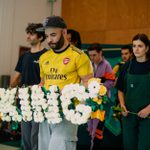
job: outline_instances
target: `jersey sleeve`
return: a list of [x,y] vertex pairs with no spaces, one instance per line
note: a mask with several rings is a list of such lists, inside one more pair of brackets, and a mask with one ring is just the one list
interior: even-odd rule
[[112,73],[113,71],[111,65],[108,63],[106,67],[106,72],[108,73]]
[[93,71],[91,62],[87,55],[83,52],[83,53],[78,56],[76,60],[77,71],[79,76],[84,76],[88,75],[93,74]]

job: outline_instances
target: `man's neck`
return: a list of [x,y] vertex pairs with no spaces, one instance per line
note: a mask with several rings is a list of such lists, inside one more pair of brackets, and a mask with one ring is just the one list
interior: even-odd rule
[[100,57],[100,58],[96,65],[98,66],[102,61],[103,59],[103,57]]
[[43,50],[44,47],[43,47],[41,43],[37,43],[36,45],[32,45],[31,48],[31,52],[34,53],[38,52],[42,50]]
[[69,44],[69,42],[65,42],[61,49],[57,50],[52,50],[56,53],[60,53],[64,51],[68,48]]

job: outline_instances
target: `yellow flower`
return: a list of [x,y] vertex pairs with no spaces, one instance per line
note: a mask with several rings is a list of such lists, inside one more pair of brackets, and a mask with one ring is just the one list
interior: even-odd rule
[[73,101],[74,105],[76,106],[81,103],[80,100],[79,100],[76,98],[74,98]]
[[100,111],[102,110],[98,110],[94,112],[92,112],[91,117],[91,119],[95,119],[94,118],[101,120],[99,121],[104,121],[105,117],[105,111],[104,110]]
[[98,99],[98,97],[96,97],[92,100],[95,102],[100,105],[102,103],[102,99]]
[[88,80],[88,84],[92,83],[90,82],[97,81],[99,83],[101,83],[101,79],[99,78],[92,78]]
[[105,86],[104,85],[100,85],[100,89],[99,92],[100,96],[104,96],[106,94],[107,90]]

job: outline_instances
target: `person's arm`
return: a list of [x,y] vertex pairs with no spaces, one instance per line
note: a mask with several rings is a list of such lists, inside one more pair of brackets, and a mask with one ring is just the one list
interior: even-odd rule
[[88,86],[88,80],[92,78],[93,78],[93,74],[88,74],[90,75],[82,76],[81,75],[81,80],[83,85],[86,87]]
[[[106,86],[108,90],[112,87],[114,86],[114,81],[116,80],[106,79],[104,83],[104,86]],[[105,73],[108,74],[112,74],[113,76],[113,71],[111,65],[108,63],[106,66]],[[114,76],[115,78],[115,75]]]
[[118,97],[121,108],[123,108],[124,112],[121,113],[125,116],[127,116],[128,112],[128,111],[125,105],[124,97],[124,93],[122,91],[118,90]]
[[41,78],[41,80],[39,84],[40,86],[44,86],[44,78]]
[[115,86],[114,85],[114,81],[112,80],[107,80],[104,82],[104,86],[106,86],[108,90],[112,88],[111,87]]
[[24,54],[20,56],[16,66],[15,69],[15,73],[10,82],[10,86],[13,87],[15,87],[19,85],[20,83],[21,77],[23,66],[23,61],[26,54],[25,52]]
[[21,74],[20,72],[15,72],[15,74],[12,78],[10,82],[10,86],[13,87],[14,87],[18,86],[20,82]]

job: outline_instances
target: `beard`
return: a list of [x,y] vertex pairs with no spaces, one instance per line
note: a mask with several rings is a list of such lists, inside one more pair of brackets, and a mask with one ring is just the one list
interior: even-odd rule
[[61,51],[59,50],[63,47],[64,43],[64,38],[62,34],[61,35],[59,39],[56,43],[50,43],[52,42],[48,43],[49,47],[53,49],[53,50],[57,52],[57,51]]
[[30,43],[32,47],[33,46],[36,46],[38,42],[36,41],[34,41]]
[[27,42],[32,46],[34,46],[38,44],[39,42],[40,41],[36,40],[27,39]]

